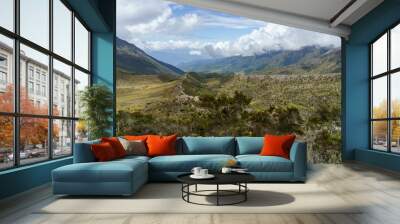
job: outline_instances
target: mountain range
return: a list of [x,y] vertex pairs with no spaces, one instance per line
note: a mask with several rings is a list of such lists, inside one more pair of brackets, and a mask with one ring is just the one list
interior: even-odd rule
[[249,56],[235,56],[223,58],[195,61],[178,65],[179,68],[187,72],[225,73],[259,74],[282,74],[305,73],[317,73],[319,74],[334,73],[340,72],[340,49],[338,48],[323,47],[317,46],[307,46],[296,50],[277,50],[271,51],[261,54]]
[[117,38],[116,42],[117,50],[117,68],[123,71],[134,74],[147,75],[172,75],[177,76],[181,75],[185,72],[171,65],[158,60],[144,52],[144,51],[132,44],[124,40]]
[[180,76],[186,72],[209,73],[236,74],[267,74],[271,75],[282,74],[294,74],[315,73],[319,74],[340,73],[340,48],[325,47],[317,46],[308,46],[295,50],[275,50],[260,54],[249,56],[235,56],[222,58],[199,60],[180,64],[176,66],[163,62],[151,56],[136,46],[121,39],[117,38],[117,68],[128,73],[140,75],[167,75]]

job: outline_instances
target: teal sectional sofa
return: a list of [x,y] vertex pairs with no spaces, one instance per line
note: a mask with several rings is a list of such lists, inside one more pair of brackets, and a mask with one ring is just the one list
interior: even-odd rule
[[306,180],[307,159],[306,144],[302,142],[295,142],[292,146],[290,153],[290,159],[272,156],[258,156],[263,145],[263,137],[179,137],[176,145],[177,155],[152,157],[140,156],[129,156],[121,159],[105,162],[96,162],[90,146],[99,142],[95,141],[75,144],[74,163],[53,170],[52,175],[53,194],[82,195],[132,195],[142,186],[149,181],[153,182],[176,181],[176,177],[181,174],[190,172],[193,167],[199,166],[208,169],[212,172],[217,172],[230,160],[236,160],[241,167],[246,169],[256,177],[256,181],[263,182],[302,182]]

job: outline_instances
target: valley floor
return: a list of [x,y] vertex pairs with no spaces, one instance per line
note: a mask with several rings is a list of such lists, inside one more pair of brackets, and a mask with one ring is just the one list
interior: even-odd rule
[[228,214],[116,214],[40,214],[33,212],[38,209],[38,205],[46,201],[53,201],[54,197],[49,186],[44,186],[34,190],[1,202],[0,205],[0,223],[8,223],[49,224],[80,223],[84,224],[95,223],[120,224],[138,223],[145,224],[177,224],[181,223],[204,224],[218,224],[222,223],[237,224],[252,224],[267,223],[271,224],[280,223],[305,223],[309,224],[318,223],[339,223],[343,224],[350,223],[379,223],[383,224],[400,223],[400,175],[360,164],[349,163],[342,165],[317,165],[313,166],[309,173],[309,179],[307,183],[314,183],[322,186],[334,193],[349,203],[352,201],[362,201],[366,205],[360,213],[351,214]]

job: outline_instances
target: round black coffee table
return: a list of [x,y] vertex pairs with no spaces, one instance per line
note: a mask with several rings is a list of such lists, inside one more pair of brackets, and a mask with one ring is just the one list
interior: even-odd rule
[[[247,200],[247,194],[249,190],[246,184],[255,180],[254,176],[250,174],[235,173],[223,174],[222,173],[212,174],[216,176],[211,179],[194,179],[190,177],[191,173],[188,174],[184,174],[177,177],[177,180],[182,183],[182,199],[189,203],[201,205],[215,205],[219,206],[228,205],[232,205],[244,202]],[[207,204],[197,203],[190,200],[190,196],[216,197],[216,204]],[[221,203],[221,197],[231,197],[234,196],[240,196],[240,200],[229,203]],[[213,190],[198,190],[197,185],[215,185],[217,189]],[[228,190],[220,189],[220,185],[234,185],[238,186],[238,190]],[[190,192],[190,186],[195,186],[195,190]],[[215,194],[205,194],[210,192],[215,192]]]

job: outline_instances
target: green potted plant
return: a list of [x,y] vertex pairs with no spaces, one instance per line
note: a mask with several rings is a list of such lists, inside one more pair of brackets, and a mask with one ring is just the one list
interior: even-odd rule
[[82,117],[86,126],[88,130],[88,139],[96,139],[110,135],[109,130],[112,125],[112,119],[111,121],[112,114],[113,100],[112,93],[109,88],[104,85],[100,84],[96,84],[89,87],[86,87],[85,90],[80,93],[80,106],[82,109]]

